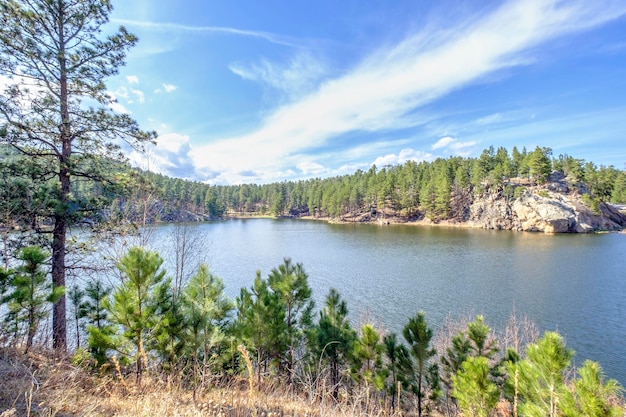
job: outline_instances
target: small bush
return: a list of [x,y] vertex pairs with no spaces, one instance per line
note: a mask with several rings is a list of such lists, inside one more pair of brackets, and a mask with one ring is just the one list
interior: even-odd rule
[[601,203],[600,199],[596,198],[592,198],[590,195],[586,194],[582,196],[582,201],[585,205],[587,207],[595,214],[597,215],[601,214],[600,207],[600,203]]
[[93,360],[91,354],[87,349],[83,348],[78,348],[75,352],[71,358],[71,363],[75,366],[83,368],[87,368],[93,366],[94,361]]

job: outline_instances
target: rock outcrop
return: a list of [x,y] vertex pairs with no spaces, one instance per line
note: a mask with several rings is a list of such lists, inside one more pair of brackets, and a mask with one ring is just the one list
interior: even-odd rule
[[[436,224],[451,225],[500,230],[507,230],[552,233],[587,233],[605,231],[626,231],[626,205],[620,206],[600,202],[595,209],[591,208],[592,200],[587,189],[581,184],[570,185],[562,174],[554,173],[546,184],[534,185],[526,181],[508,183],[495,190],[491,190],[479,195],[474,195],[457,205],[462,207],[456,211],[461,214],[449,219],[431,220],[420,211],[407,216],[390,208],[375,211],[369,210],[350,212],[338,218],[326,218],[330,223],[374,223],[382,225],[397,223]],[[503,192],[506,185],[508,193]]]
[[470,215],[468,221],[470,225],[483,228],[553,233],[586,233],[598,231],[618,231],[626,228],[626,216],[617,207],[604,203],[600,203],[598,210],[594,211],[583,203],[583,196],[587,190],[571,189],[564,180],[560,180],[543,185],[525,188],[523,193],[517,198],[508,199],[498,194],[487,194],[475,199],[470,208]]

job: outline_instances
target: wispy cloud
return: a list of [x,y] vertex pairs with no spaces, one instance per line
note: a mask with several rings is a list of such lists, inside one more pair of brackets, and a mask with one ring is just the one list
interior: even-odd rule
[[[626,11],[626,3],[606,1],[511,0],[484,17],[471,16],[464,21],[450,23],[454,30],[443,30],[418,33],[391,47],[378,50],[343,76],[323,82],[315,91],[271,112],[255,132],[219,141],[194,149],[193,160],[197,166],[223,173],[222,180],[229,182],[243,180],[233,173],[245,167],[269,176],[271,172],[286,171],[293,161],[293,155],[340,139],[346,132],[381,132],[413,127],[423,123],[415,111],[455,90],[483,80],[502,69],[532,63],[529,57],[533,48],[553,38],[588,29],[623,15]],[[468,144],[460,142],[457,147]]]
[[164,84],[162,85],[166,93],[170,93],[176,90],[178,88],[174,85],[170,84]]
[[130,91],[136,98],[139,103],[143,103],[145,100],[145,96],[143,92],[143,91],[135,89],[130,89]]
[[461,156],[466,156],[470,155],[473,148],[481,142],[479,141],[469,141],[461,142],[456,139],[448,136],[442,138],[432,145],[431,146],[431,150],[436,150],[443,151],[445,155],[449,155],[449,154]]
[[403,164],[408,161],[431,161],[436,158],[432,154],[425,152],[408,148],[407,149],[403,149],[397,154],[390,154],[377,158],[373,163],[378,167],[389,165]]
[[113,102],[109,104],[109,106],[115,113],[126,114],[130,114],[131,112],[124,106],[117,101],[113,101]]
[[237,63],[230,64],[229,68],[232,72],[244,79],[259,82],[268,87],[277,90],[291,99],[299,97],[312,92],[317,86],[319,81],[329,72],[321,60],[314,58],[309,52],[299,52],[286,64],[275,63],[263,58],[259,63],[248,65]]
[[434,144],[431,147],[431,149],[436,150],[447,146],[451,143],[457,140],[451,137],[447,136],[440,139]]
[[210,33],[241,36],[262,39],[272,43],[288,46],[298,46],[297,42],[287,37],[267,32],[217,26],[199,26],[185,25],[168,22],[157,22],[126,19],[112,19],[112,23],[134,27],[138,27],[160,32],[167,31],[178,32],[201,33],[211,34]]
[[[479,142],[484,144],[499,143],[510,149],[514,146],[532,148],[536,146],[544,146],[551,147],[556,155],[563,152],[592,161],[596,161],[600,159],[621,159],[626,161],[626,148],[622,146],[623,138],[623,132],[626,127],[624,116],[626,112],[626,107],[620,106],[556,117],[528,119],[521,123],[499,125],[488,131],[477,132],[464,137],[466,143]],[[611,151],[612,155],[606,153]]]
[[196,179],[198,175],[195,170],[190,157],[191,148],[190,143],[189,136],[170,132],[159,132],[156,147],[152,146],[147,148],[147,152],[143,153],[133,151],[129,154],[129,158],[132,163],[144,169],[155,169],[163,174],[179,178]]
[[155,89],[154,92],[156,94],[160,94],[164,92],[167,93],[171,93],[177,90],[178,87],[176,86],[171,84],[163,83],[160,88]]
[[[145,95],[143,91],[137,89],[129,88],[122,86],[113,91],[108,93],[117,103],[117,108],[113,108],[115,111],[124,109],[119,102],[122,98],[126,104],[131,104],[135,103],[135,101],[141,104],[145,101]],[[129,113],[125,108],[123,113]]]
[[329,171],[328,168],[316,162],[304,161],[297,164],[297,167],[303,175],[307,176],[312,175],[319,175],[327,173]]
[[139,77],[135,75],[129,75],[125,77],[127,82],[130,84],[139,84]]
[[502,122],[503,118],[502,114],[500,113],[495,113],[490,115],[477,119],[475,123],[478,125],[489,125]]

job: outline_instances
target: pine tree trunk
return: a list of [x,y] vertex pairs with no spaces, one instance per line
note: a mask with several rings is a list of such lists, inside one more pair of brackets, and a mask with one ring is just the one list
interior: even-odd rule
[[[26,354],[32,346],[33,338],[34,340],[35,330],[35,321],[33,308],[32,305],[29,309],[28,316],[28,330],[27,341],[25,351],[24,353]],[[34,289],[31,288],[31,294],[34,294]]]
[[[59,84],[60,113],[61,119],[61,142],[62,146],[61,155],[58,156],[59,168],[60,193],[58,207],[54,217],[54,224],[52,250],[52,279],[54,287],[65,287],[65,266],[66,240],[69,212],[68,204],[69,202],[71,174],[69,164],[72,151],[68,85],[64,25],[64,9],[59,2],[58,13],[58,39],[59,51],[58,58],[60,79]],[[55,350],[65,354],[67,344],[66,313],[66,299],[64,294],[53,306],[53,346]]]
[[[65,286],[65,254],[67,223],[65,216],[61,215],[55,215],[55,224],[53,232],[52,255],[52,280],[54,288]],[[61,353],[65,353],[67,341],[66,337],[66,300],[64,295],[53,306],[53,348]]]

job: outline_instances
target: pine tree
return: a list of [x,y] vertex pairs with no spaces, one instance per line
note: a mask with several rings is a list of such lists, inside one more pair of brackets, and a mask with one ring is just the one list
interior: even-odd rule
[[[198,267],[197,273],[190,280],[183,290],[181,301],[186,324],[187,340],[185,349],[192,358],[194,370],[193,377],[195,382],[199,372],[198,367],[201,363],[203,368],[202,376],[208,366],[214,350],[225,338],[227,319],[234,307],[233,302],[224,295],[224,284],[220,278],[210,273],[208,266],[203,264]],[[195,395],[196,384],[194,384],[194,393]]]
[[85,318],[88,336],[87,345],[92,356],[96,361],[96,366],[100,367],[109,361],[108,352],[116,346],[113,338],[115,331],[112,324],[109,320],[109,313],[105,307],[106,301],[114,289],[103,284],[101,280],[96,279],[92,279],[85,285],[85,302],[87,311]]
[[162,366],[171,372],[178,366],[178,362],[185,348],[185,330],[187,324],[185,318],[182,307],[171,280],[168,278],[159,285],[155,287],[154,296],[154,302],[156,306],[154,314],[158,318],[151,332],[151,337],[146,344],[150,350],[154,350],[159,357]]
[[[116,74],[124,62],[126,51],[137,42],[137,38],[122,28],[107,37],[101,37],[101,29],[107,24],[112,8],[109,0],[50,1],[46,0],[9,0],[0,2],[0,74],[9,78],[9,87],[0,93],[0,113],[4,126],[0,135],[0,142],[7,144],[32,159],[45,162],[47,173],[41,177],[47,186],[51,186],[55,204],[49,206],[52,210],[39,213],[52,221],[52,280],[55,287],[65,287],[65,256],[68,250],[67,231],[75,215],[80,215],[80,209],[92,209],[76,203],[72,187],[78,177],[105,185],[112,173],[101,168],[110,158],[123,159],[119,149],[119,139],[134,146],[154,138],[155,134],[142,132],[128,115],[114,114],[111,109],[112,99],[107,93],[105,79]],[[64,351],[67,343],[65,297],[61,296],[55,303],[53,309],[53,344],[55,348]]]
[[611,202],[615,203],[626,204],[626,171],[621,171],[618,175],[615,181],[615,185],[610,200]]
[[586,360],[583,365],[578,370],[578,377],[573,383],[574,389],[570,396],[563,404],[563,414],[567,417],[614,417],[623,416],[625,410],[620,404],[620,395],[623,389],[616,380],[611,379],[605,382],[605,377],[601,367],[597,362]]
[[423,404],[429,389],[435,398],[438,394],[438,380],[432,377],[436,374],[437,364],[432,361],[437,352],[430,344],[434,332],[427,325],[424,312],[419,311],[415,317],[409,319],[403,330],[403,334],[408,344],[408,349],[410,356],[405,358],[404,365],[404,377],[410,384],[412,390],[418,399],[418,416],[421,417],[423,412]]
[[519,384],[520,395],[523,400],[519,406],[520,415],[534,417],[557,417],[561,415],[561,405],[567,394],[564,378],[565,371],[569,367],[573,352],[567,348],[562,337],[557,332],[546,332],[538,342],[527,346],[527,357],[518,363],[520,379]]
[[[394,332],[384,337],[383,341],[385,348],[385,356],[387,360],[387,364],[388,374],[391,378],[390,382],[387,386],[387,391],[391,397],[392,415],[395,411],[396,407],[396,397],[398,393],[398,383],[399,379],[398,375],[400,370],[400,359],[403,350],[406,351],[406,347],[398,343],[397,336]],[[399,403],[397,407],[401,407]]]
[[369,323],[362,326],[360,337],[355,340],[352,353],[353,367],[351,370],[352,377],[358,382],[364,382],[368,389],[371,385],[378,391],[383,391],[385,387],[385,380],[389,372],[383,366],[383,353],[385,349],[385,345],[381,342],[379,334],[372,324]]
[[314,306],[312,299],[312,291],[308,283],[308,276],[300,262],[294,265],[290,259],[286,258],[283,263],[276,268],[272,269],[268,277],[268,282],[269,286],[278,296],[285,309],[286,342],[288,350],[286,361],[290,382],[295,371],[296,353],[303,344],[305,333],[312,324],[312,313]]
[[341,370],[349,362],[354,342],[356,339],[356,333],[351,327],[347,318],[348,312],[347,305],[336,289],[331,288],[327,294],[324,307],[320,314],[318,323],[313,330],[313,338],[314,344],[312,349],[314,353],[314,357],[319,358],[329,365],[330,371],[330,376],[334,400],[338,399]]
[[280,366],[280,359],[287,350],[286,339],[287,330],[285,322],[285,309],[278,295],[271,290],[266,280],[262,280],[260,271],[258,271],[253,285],[250,290],[242,288],[239,296],[236,302],[238,311],[236,327],[240,337],[248,349],[256,352],[257,382],[260,386],[262,369],[267,370],[272,364]]
[[125,353],[126,357],[136,364],[136,381],[140,386],[143,372],[147,364],[146,343],[151,331],[158,325],[160,318],[155,315],[159,306],[157,297],[160,285],[169,285],[165,278],[165,271],[160,268],[164,260],[155,252],[138,247],[133,247],[128,252],[119,262],[118,267],[123,276],[122,284],[113,291],[111,300],[105,300],[104,305],[110,314],[111,323],[121,326],[122,332],[118,341],[117,349]]
[[25,322],[26,330],[26,340],[25,353],[31,348],[40,323],[48,314],[46,307],[48,303],[53,303],[63,295],[65,290],[63,287],[51,287],[47,279],[47,274],[43,269],[43,265],[49,258],[49,254],[38,246],[30,246],[20,249],[17,258],[21,262],[12,277],[11,286],[12,291],[7,297],[10,320],[15,322],[16,327]]
[[541,183],[545,182],[552,170],[552,163],[550,157],[552,150],[549,148],[544,148],[536,147],[534,151],[528,155],[528,161],[529,173],[536,182]]
[[467,338],[470,343],[470,351],[472,356],[477,357],[483,357],[490,360],[496,354],[498,350],[495,339],[491,338],[490,335],[491,330],[489,326],[484,323],[484,318],[482,315],[478,315],[473,322],[469,323],[467,327]]
[[75,324],[76,342],[76,349],[80,349],[81,341],[81,332],[82,328],[81,324],[81,320],[86,317],[89,312],[89,306],[85,300],[84,302],[85,291],[76,285],[75,285],[68,290],[68,295],[72,309],[74,324]]
[[498,401],[500,393],[496,385],[490,378],[490,374],[491,370],[487,358],[481,356],[468,358],[464,361],[459,371],[452,377],[453,383],[452,395],[458,400],[458,404],[465,417],[486,417],[490,416]]
[[10,283],[13,271],[0,266],[0,308],[5,301],[5,294],[9,288]]

